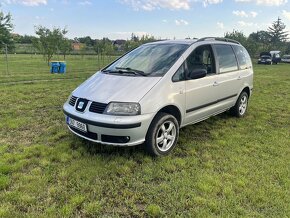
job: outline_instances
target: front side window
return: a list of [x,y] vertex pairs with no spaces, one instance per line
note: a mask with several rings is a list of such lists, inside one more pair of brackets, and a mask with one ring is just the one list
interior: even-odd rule
[[187,66],[189,73],[192,72],[194,72],[196,70],[206,70],[207,74],[207,75],[216,73],[215,67],[215,63],[213,54],[212,49],[210,45],[204,45],[197,47],[188,57],[186,60]]
[[202,45],[193,50],[193,52],[187,57],[186,62],[188,72],[187,73],[187,77],[189,80],[191,76],[188,76],[194,72],[199,73],[202,71],[206,71],[206,75],[212,75],[216,73],[214,56],[213,53],[212,49],[210,45]]
[[176,72],[172,78],[172,81],[175,82],[184,81],[185,79],[185,71],[184,62]]
[[238,45],[234,45],[233,47],[237,57],[241,71],[242,70],[249,68],[251,65],[251,60],[249,55],[245,48],[242,48],[244,47]]
[[238,70],[238,66],[237,62],[236,57],[233,50],[231,46],[229,45],[219,44],[221,45],[214,45],[217,55],[217,59],[219,66],[220,73],[230,72],[233,71]]
[[185,44],[161,43],[163,44],[146,44],[141,46],[137,48],[125,55],[115,62],[103,70],[104,73],[113,74],[121,74],[149,76],[164,76],[167,72],[190,45]]

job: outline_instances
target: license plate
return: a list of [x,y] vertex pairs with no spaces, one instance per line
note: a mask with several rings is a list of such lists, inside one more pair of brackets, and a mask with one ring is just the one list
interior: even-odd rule
[[67,117],[66,121],[68,125],[77,129],[84,132],[87,132],[87,125],[83,123],[73,119],[67,116]]

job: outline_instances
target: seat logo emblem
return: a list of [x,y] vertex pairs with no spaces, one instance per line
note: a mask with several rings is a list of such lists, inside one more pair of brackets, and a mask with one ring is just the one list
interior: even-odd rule
[[78,108],[79,109],[81,110],[82,108],[83,110],[84,102],[81,101],[80,103],[79,101]]

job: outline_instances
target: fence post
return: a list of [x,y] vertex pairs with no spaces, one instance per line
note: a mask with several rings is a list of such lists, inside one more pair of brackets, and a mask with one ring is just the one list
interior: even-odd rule
[[98,49],[98,57],[97,55],[98,63],[98,70],[100,70],[100,63],[99,50],[99,46]]
[[3,44],[5,45],[5,49],[6,63],[6,74],[9,75],[9,71],[8,58],[8,49],[7,44]]

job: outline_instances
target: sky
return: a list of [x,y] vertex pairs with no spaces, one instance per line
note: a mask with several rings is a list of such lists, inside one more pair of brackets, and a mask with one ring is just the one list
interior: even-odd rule
[[94,39],[106,37],[113,39],[129,39],[132,33],[140,36],[146,34],[155,36],[156,38],[167,39],[182,39],[187,38],[212,36],[223,37],[225,32],[231,32],[235,30],[241,31],[246,35],[259,30],[266,30],[279,16],[286,25],[286,30],[290,32],[290,2],[286,0],[176,0],[66,0],[0,0],[1,5],[0,10],[6,13],[10,12],[13,18],[14,28],[13,32],[20,34],[35,35],[35,26],[41,25],[50,28],[56,27],[67,28],[69,38],[90,36]]

